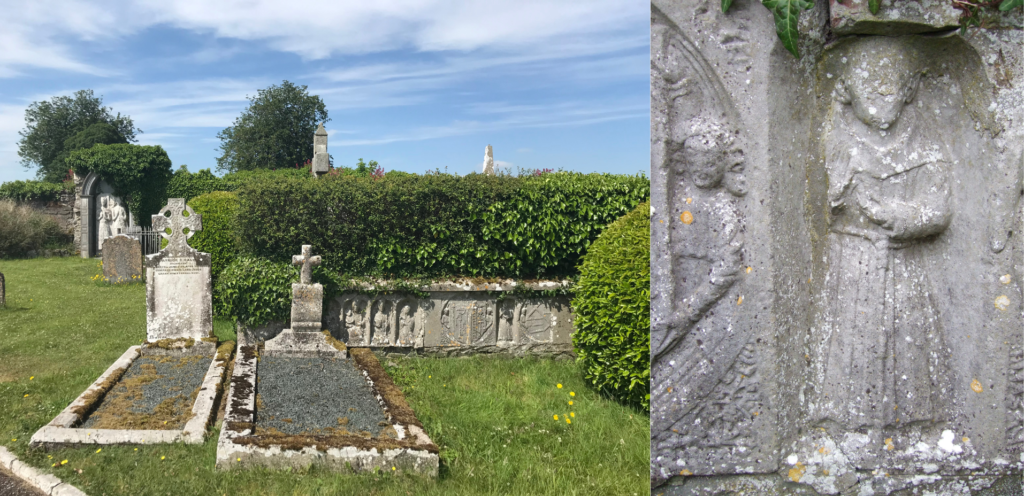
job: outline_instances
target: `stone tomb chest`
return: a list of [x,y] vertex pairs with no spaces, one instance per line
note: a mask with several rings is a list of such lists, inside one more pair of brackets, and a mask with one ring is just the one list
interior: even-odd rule
[[[171,199],[160,215],[154,216],[154,226],[171,230],[165,236],[171,241],[167,248],[147,259],[147,341],[140,346],[132,346],[84,392],[52,421],[34,434],[31,443],[35,446],[51,446],[69,444],[147,444],[177,442],[202,443],[212,414],[215,400],[226,366],[232,355],[234,343],[228,342],[216,348],[217,339],[210,336],[209,254],[200,253],[186,245],[187,236],[201,228],[200,218],[184,205],[183,199]],[[126,240],[134,243],[134,250],[127,250],[127,258],[141,257],[136,240],[116,235],[106,241],[116,244]],[[181,215],[184,210],[191,214],[186,219]],[[105,258],[114,252],[104,249]]]

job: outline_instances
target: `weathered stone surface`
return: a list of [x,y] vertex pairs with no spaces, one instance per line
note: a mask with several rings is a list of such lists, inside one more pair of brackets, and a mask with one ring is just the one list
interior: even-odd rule
[[[1006,14],[1001,30],[971,29],[966,36],[917,36],[906,15],[892,20],[886,9],[938,8],[929,2],[882,2],[880,31],[891,36],[854,36],[823,21],[850,13],[821,0],[800,18],[802,60],[796,60],[778,43],[771,13],[756,3],[734,4],[726,15],[713,3],[695,0],[655,1],[652,7],[652,483],[667,494],[859,494],[966,494],[1020,479],[1024,463],[1024,321],[1022,317],[1022,178],[1024,174],[1024,73],[1020,13]],[[946,27],[929,9],[920,22],[933,32]]]
[[321,256],[311,256],[312,245],[303,245],[301,255],[293,256],[293,264],[301,265],[300,282],[292,284],[293,296],[292,300],[290,328],[284,330],[274,338],[265,342],[266,354],[273,356],[322,356],[327,355],[345,357],[346,352],[335,347],[322,332],[323,285],[311,283],[313,267],[320,264]]
[[350,346],[420,349],[430,353],[461,354],[498,352],[516,354],[563,354],[572,352],[573,317],[567,297],[539,298],[497,297],[487,292],[509,290],[515,286],[465,287],[455,284],[434,283],[427,299],[406,295],[369,296],[361,294],[344,294],[329,300],[324,320],[325,328]]
[[6,306],[6,291],[5,278],[2,272],[0,272],[0,307]]
[[899,0],[881,0],[878,14],[872,14],[869,9],[868,0],[848,0],[842,1],[830,0],[830,21],[833,32],[837,35],[864,34],[873,35],[891,35],[914,34],[948,30],[958,28],[961,11],[955,8],[952,1],[942,0],[923,0],[910,2]]
[[323,288],[320,284],[297,284],[292,284],[293,296],[291,311],[291,329],[296,332],[319,332],[322,328],[321,322],[322,318]]
[[330,162],[327,147],[328,134],[324,128],[323,123],[320,123],[314,135],[314,151],[312,163],[311,172],[314,176],[318,176],[329,171],[330,167]]
[[143,259],[140,242],[121,233],[105,240],[102,254],[103,270],[103,275],[110,283],[115,283],[139,281],[143,278],[143,269],[142,265]]
[[202,228],[201,219],[181,198],[171,198],[159,214],[153,216],[153,229],[170,232],[160,234],[168,241],[168,245],[158,253],[146,257],[147,303],[147,340],[152,341],[170,338],[189,338],[200,339],[212,335],[212,302],[211,257],[188,246],[187,239]]

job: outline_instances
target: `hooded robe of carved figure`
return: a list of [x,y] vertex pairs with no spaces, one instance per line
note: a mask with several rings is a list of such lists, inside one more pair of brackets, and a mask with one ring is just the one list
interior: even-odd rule
[[847,430],[896,427],[914,422],[944,421],[941,379],[945,349],[943,333],[924,262],[929,241],[948,227],[951,217],[948,154],[926,120],[911,104],[923,72],[913,67],[913,56],[892,40],[874,40],[853,55],[846,77],[837,82],[832,125],[825,146],[830,216],[825,263],[827,268],[822,292],[818,295],[815,333],[817,397],[810,403],[811,419],[819,425],[837,425]]

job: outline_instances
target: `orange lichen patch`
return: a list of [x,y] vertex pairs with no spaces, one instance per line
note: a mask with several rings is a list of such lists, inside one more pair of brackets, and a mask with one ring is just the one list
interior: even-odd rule
[[788,473],[789,478],[794,482],[799,482],[803,475],[806,470],[806,468],[803,463],[797,462],[794,468],[790,469]]
[[829,470],[827,469],[823,469],[822,472],[823,475],[828,476],[829,474]]
[[1001,311],[1004,311],[1008,309],[1010,305],[1010,299],[1005,295],[1001,295],[996,298],[994,304],[997,309]]
[[746,273],[748,273],[748,274],[752,272],[752,266],[748,266],[746,269]]
[[828,450],[824,447],[820,447],[818,451],[822,454],[827,454],[828,452]]
[[668,393],[670,393],[674,390],[673,389],[672,387],[668,387],[667,390]]
[[974,392],[978,393],[982,393],[983,391],[983,387],[981,383],[976,379],[973,379],[970,385],[971,388]]
[[680,475],[687,476],[693,475],[693,474],[690,470],[686,469],[684,469],[680,471]]
[[690,224],[694,221],[694,218],[691,212],[687,211],[684,211],[680,216],[680,220],[685,224],[689,225]]
[[963,443],[969,443],[970,441],[969,437],[966,437],[966,436],[962,438]]
[[737,300],[737,305],[741,305],[743,302],[744,298],[743,296],[739,296]]
[[892,438],[891,437],[885,439],[885,449],[888,450],[893,450],[894,446]]
[[693,199],[691,198],[687,198],[686,201],[687,204],[692,204]]
[[1009,273],[1004,275],[999,278],[1000,282],[1004,284],[1008,284],[1010,283],[1012,279]]

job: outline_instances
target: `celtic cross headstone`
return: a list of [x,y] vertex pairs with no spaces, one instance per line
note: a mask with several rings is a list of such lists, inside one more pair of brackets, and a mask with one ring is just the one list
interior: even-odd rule
[[210,254],[197,251],[188,245],[187,240],[202,228],[201,215],[197,214],[186,204],[184,198],[171,198],[163,209],[157,214],[152,216],[152,225],[167,242],[167,246],[157,253],[146,257],[147,301],[147,340],[152,341],[161,339],[188,338],[200,339],[212,335],[212,291]]

